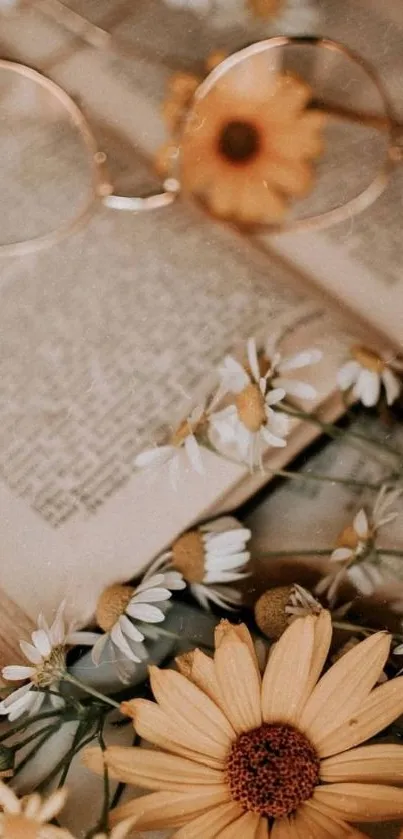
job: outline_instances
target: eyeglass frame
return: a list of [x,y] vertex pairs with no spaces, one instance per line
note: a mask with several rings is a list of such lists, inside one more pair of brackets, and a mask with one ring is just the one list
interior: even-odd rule
[[[397,119],[383,85],[372,65],[355,52],[341,43],[329,38],[312,36],[276,36],[255,43],[230,55],[208,74],[195,91],[187,117],[192,113],[192,106],[208,93],[221,76],[239,63],[269,49],[297,45],[308,45],[331,50],[357,63],[370,79],[378,91],[384,107],[384,115],[377,126],[387,134],[387,146],[384,161],[377,175],[361,193],[340,206],[306,218],[290,220],[280,224],[253,224],[253,230],[266,231],[273,234],[302,230],[323,229],[344,220],[365,210],[382,194],[396,165],[403,160],[403,126]],[[181,195],[180,170],[180,151],[177,171],[163,182],[161,191],[147,196],[126,196],[113,194],[113,187],[107,167],[107,155],[100,148],[88,121],[81,109],[63,88],[40,72],[19,62],[0,59],[0,69],[8,69],[38,84],[49,93],[53,95],[65,109],[81,136],[87,152],[91,169],[91,192],[72,220],[66,222],[56,230],[24,241],[0,245],[0,255],[17,256],[51,247],[84,225],[91,217],[100,203],[112,209],[140,212],[149,211],[171,205]],[[371,124],[371,115],[345,111],[343,116]]]

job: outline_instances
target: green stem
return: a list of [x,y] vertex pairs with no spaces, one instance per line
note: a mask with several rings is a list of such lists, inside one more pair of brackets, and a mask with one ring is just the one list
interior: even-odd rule
[[358,432],[347,429],[341,429],[331,423],[325,422],[313,414],[304,411],[289,407],[283,404],[276,407],[277,411],[284,413],[292,417],[302,419],[312,424],[317,426],[329,436],[337,439],[341,437],[349,437],[360,442],[371,445],[382,451],[399,458],[402,463],[403,459],[403,452],[397,451],[386,443],[381,442]]
[[376,549],[377,554],[379,554],[387,556],[403,557],[403,550],[394,550],[379,548]]
[[58,731],[61,725],[61,719],[58,722],[49,726],[44,730],[42,729],[43,734],[42,735],[35,745],[21,761],[17,766],[14,772],[14,777],[19,774],[22,770],[36,755],[51,736]]
[[[109,827],[109,814],[110,794],[109,771],[106,760],[104,758],[103,786],[104,796],[103,805],[98,828],[103,831],[107,831]],[[106,745],[103,737],[102,724],[98,736],[98,737],[103,756],[106,750]]]
[[368,489],[376,491],[380,490],[384,482],[379,482],[373,483],[345,478],[334,477],[313,472],[296,472],[280,469],[275,470],[265,466],[265,470],[273,473],[271,474],[289,479],[305,481],[303,480],[310,480],[318,482],[328,482],[334,484],[339,484],[364,489]]
[[84,737],[88,730],[88,720],[82,720],[77,727],[70,749],[65,756],[65,762],[61,776],[59,780],[58,787],[62,787],[65,782],[73,760],[76,748],[78,747],[80,742]]
[[13,747],[16,752],[24,748],[47,731],[49,731],[53,726],[53,724],[50,725],[37,730],[29,736],[23,740],[16,743]]
[[18,733],[25,730],[33,724],[42,720],[57,716],[61,716],[62,709],[54,710],[46,712],[43,712],[35,716],[29,717],[19,724],[10,729],[4,734],[0,736],[0,743],[4,741]]
[[93,731],[89,736],[79,742],[75,748],[71,748],[48,774],[35,788],[35,791],[42,792],[54,779],[64,767],[67,762],[70,767],[70,765],[75,756],[87,745],[93,741],[97,733]]
[[334,547],[329,548],[319,549],[314,548],[310,550],[306,549],[288,549],[290,550],[269,551],[262,553],[254,553],[253,555],[254,559],[262,559],[275,557],[302,556],[310,556],[314,555],[319,556],[330,556],[334,549]]
[[120,704],[111,698],[101,693],[95,689],[84,683],[67,671],[63,676],[63,680],[71,684],[87,693],[92,696],[116,709],[120,709]]

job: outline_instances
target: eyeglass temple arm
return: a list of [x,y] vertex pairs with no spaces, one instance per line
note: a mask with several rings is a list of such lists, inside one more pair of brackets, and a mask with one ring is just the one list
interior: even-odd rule
[[381,116],[376,114],[354,110],[330,103],[316,98],[310,101],[310,107],[320,110],[327,114],[328,116],[373,128],[380,131],[389,132],[391,140],[391,148],[401,153],[396,157],[403,160],[403,124],[389,115]]

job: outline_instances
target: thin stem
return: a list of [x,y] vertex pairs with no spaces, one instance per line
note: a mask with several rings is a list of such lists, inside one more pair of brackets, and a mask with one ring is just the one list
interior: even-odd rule
[[335,439],[346,436],[358,441],[371,445],[389,454],[399,458],[401,462],[403,459],[403,452],[397,451],[386,443],[381,442],[358,432],[347,429],[341,429],[331,423],[325,422],[311,413],[289,407],[283,404],[276,407],[276,410],[295,418],[303,419],[321,428],[327,434]]
[[348,486],[379,491],[381,488],[384,482],[378,482],[374,483],[368,482],[345,478],[335,477],[330,476],[313,472],[296,472],[280,469],[272,469],[269,467],[265,466],[265,470],[273,473],[271,474],[289,479],[305,481],[303,480],[311,480],[317,482],[326,482],[334,484],[340,484]]
[[25,720],[19,724],[10,729],[4,734],[0,736],[0,743],[3,742],[18,733],[25,730],[33,724],[42,720],[57,716],[61,716],[61,709],[55,709],[50,711],[41,713],[35,716],[30,717]]
[[101,693],[95,689],[84,683],[67,671],[63,676],[63,680],[79,688],[90,695],[98,699],[104,703],[109,705],[113,708],[120,709],[120,704],[111,698]]
[[390,556],[403,557],[403,550],[394,550],[390,549],[376,548],[377,555],[378,554],[384,555],[386,556]]
[[[103,787],[104,794],[103,805],[98,827],[101,830],[107,831],[109,826],[109,812],[110,794],[109,771],[106,760],[104,758]],[[98,737],[103,756],[106,750],[106,745],[103,737],[102,724],[98,734]]]
[[46,732],[50,730],[53,726],[53,724],[50,725],[37,730],[29,736],[23,740],[17,743],[12,747],[17,751],[22,749]]
[[333,547],[329,548],[319,549],[314,548],[309,550],[307,549],[297,549],[281,550],[277,551],[275,550],[262,553],[254,553],[253,555],[255,559],[262,559],[276,557],[301,556],[310,556],[314,555],[321,556],[330,556],[334,549]]
[[14,772],[14,777],[19,774],[22,770],[36,755],[51,736],[58,731],[61,725],[61,719],[55,724],[49,726],[44,730],[42,735],[35,745],[21,761],[16,768]]
[[82,720],[77,727],[76,731],[73,738],[72,744],[69,751],[65,756],[66,760],[61,776],[59,780],[58,787],[62,787],[64,784],[71,766],[72,761],[74,757],[75,750],[78,746],[80,742],[88,731],[88,720]]
[[89,736],[79,742],[75,748],[71,748],[56,765],[40,783],[36,786],[35,791],[42,792],[53,780],[63,768],[68,761],[69,766],[76,755],[87,745],[94,740],[96,733],[94,730]]

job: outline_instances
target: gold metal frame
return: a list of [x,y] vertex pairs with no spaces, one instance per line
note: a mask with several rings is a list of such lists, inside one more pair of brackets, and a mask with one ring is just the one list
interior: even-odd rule
[[[290,45],[306,44],[336,52],[355,62],[364,70],[375,86],[383,102],[385,116],[381,118],[370,114],[355,112],[343,109],[333,110],[333,116],[372,125],[387,133],[388,141],[385,159],[377,175],[361,194],[349,200],[346,204],[304,219],[294,220],[277,225],[262,224],[253,226],[253,230],[277,233],[303,230],[322,229],[361,212],[373,203],[383,191],[395,166],[403,160],[403,127],[396,119],[383,86],[375,70],[361,56],[338,42],[326,38],[277,36],[253,44],[231,55],[210,73],[197,89],[193,101],[196,102],[208,94],[214,85],[226,72],[239,63],[267,50]],[[96,139],[84,114],[69,95],[57,84],[36,70],[17,62],[0,59],[0,69],[8,69],[35,82],[56,98],[65,109],[79,132],[87,150],[92,176],[91,180],[92,190],[74,218],[48,234],[38,236],[29,240],[0,245],[0,255],[15,256],[43,249],[54,245],[85,224],[101,202],[109,208],[135,212],[152,210],[172,204],[181,192],[180,175],[180,156],[178,164],[178,177],[168,178],[162,185],[161,192],[147,196],[121,196],[113,194],[113,189],[107,169],[106,155],[98,147]],[[325,102],[318,105],[332,114]]]

